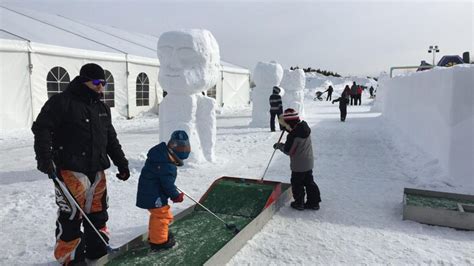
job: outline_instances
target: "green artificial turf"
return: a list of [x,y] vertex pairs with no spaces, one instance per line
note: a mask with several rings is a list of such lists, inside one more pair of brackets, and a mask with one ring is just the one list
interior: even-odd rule
[[[177,244],[171,249],[155,253],[151,253],[148,245],[144,243],[144,246],[131,250],[112,260],[106,265],[202,265],[235,236],[234,232],[226,227],[224,223],[202,208],[197,205],[193,212],[179,220],[174,222],[170,227],[171,232],[173,233]],[[274,184],[268,184],[247,182],[243,179],[221,179],[211,188],[202,204],[209,209],[226,223],[236,225],[239,230],[243,228],[261,213],[266,203],[274,188]]]
[[454,210],[458,210],[458,203],[465,204],[474,204],[474,201],[464,200],[457,200],[445,198],[424,196],[413,194],[407,194],[406,197],[407,201],[407,205],[425,207],[438,208],[443,209]]

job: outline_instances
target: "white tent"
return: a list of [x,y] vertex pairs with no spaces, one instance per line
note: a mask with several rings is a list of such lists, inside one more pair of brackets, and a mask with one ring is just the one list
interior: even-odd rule
[[216,101],[219,106],[231,106],[248,105],[250,102],[250,71],[248,70],[223,61],[221,61],[222,66],[221,73],[221,80],[217,83],[216,88]]
[[[85,63],[92,62],[99,64],[105,69],[109,84],[104,99],[118,114],[131,118],[144,111],[156,110],[163,93],[157,81],[159,66],[159,62],[156,56],[157,37],[123,31],[112,27],[82,22],[56,15],[51,15],[25,9],[0,7],[0,95],[0,130],[29,127],[38,114],[42,106],[49,96],[64,89],[68,82],[78,75],[80,67]],[[218,104],[235,105],[248,104],[249,87],[248,83],[249,71],[245,69],[223,62],[221,82],[216,86],[216,96]]]

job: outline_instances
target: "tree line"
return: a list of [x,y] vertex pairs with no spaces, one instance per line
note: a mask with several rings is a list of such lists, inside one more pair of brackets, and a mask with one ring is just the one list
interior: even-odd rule
[[[318,69],[314,69],[310,67],[306,68],[302,68],[302,69],[305,73],[310,72],[315,72],[321,74],[325,76],[329,76],[340,77],[342,76],[336,72],[329,71],[325,70]],[[290,71],[291,70],[301,69],[297,66],[295,67],[290,67]]]

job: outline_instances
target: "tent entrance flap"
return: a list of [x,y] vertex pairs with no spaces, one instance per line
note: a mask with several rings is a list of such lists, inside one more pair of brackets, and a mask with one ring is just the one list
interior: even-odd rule
[[290,184],[269,181],[259,182],[258,180],[232,177],[221,177],[214,182],[203,196],[199,202],[229,224],[235,224],[241,231],[236,235],[228,229],[217,219],[198,205],[193,206],[176,215],[175,220],[170,226],[170,230],[173,234],[177,243],[173,248],[155,253],[151,253],[147,242],[147,233],[143,234],[120,248],[120,252],[116,255],[107,255],[99,260],[97,264],[118,265],[148,265],[156,263],[166,265],[195,265],[225,263],[252,237],[291,196]]

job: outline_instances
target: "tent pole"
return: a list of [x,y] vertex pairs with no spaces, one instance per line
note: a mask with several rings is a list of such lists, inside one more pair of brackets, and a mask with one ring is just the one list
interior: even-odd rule
[[126,73],[126,94],[127,102],[126,106],[127,110],[127,119],[131,119],[130,114],[130,103],[129,84],[129,74],[130,76],[129,70],[128,59],[128,55],[129,54],[125,53]]
[[32,76],[33,66],[31,56],[31,43],[28,39],[27,43],[27,47],[28,63],[28,70],[29,76],[28,74],[29,79],[29,83],[30,101],[31,110],[32,120],[30,121],[34,121],[35,120],[34,113],[33,99],[32,90]]

